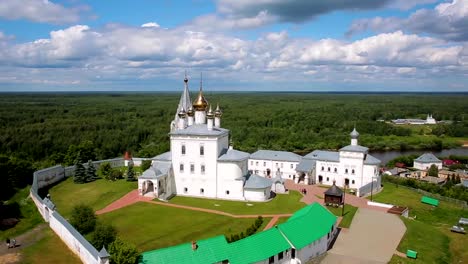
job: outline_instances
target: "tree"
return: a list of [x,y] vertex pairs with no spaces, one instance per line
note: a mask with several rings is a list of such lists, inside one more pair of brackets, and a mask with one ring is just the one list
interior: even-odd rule
[[85,183],[86,181],[86,170],[82,163],[78,161],[78,162],[75,163],[74,174],[74,178],[73,178],[75,183]]
[[110,262],[114,264],[134,264],[138,261],[139,254],[137,250],[134,246],[123,240],[119,238],[116,239],[116,240],[109,245],[108,251],[110,255]]
[[135,173],[134,171],[133,164],[130,163],[128,166],[126,180],[129,181],[135,181]]
[[428,170],[428,175],[431,176],[438,177],[438,167],[434,164],[432,164]]
[[111,164],[107,162],[103,162],[99,167],[98,172],[97,172],[100,177],[107,179],[109,179],[110,175],[111,174],[113,170]]
[[151,164],[152,161],[150,160],[144,160],[143,162],[142,160],[141,167],[142,171],[145,171],[150,168]]
[[95,229],[97,218],[95,214],[93,209],[89,206],[82,204],[73,206],[70,220],[70,224],[74,226],[76,230],[82,234],[86,234],[91,232]]
[[112,169],[111,173],[110,174],[107,179],[113,181],[118,180],[116,179],[121,179],[123,178],[123,174],[120,170],[116,169]]
[[91,238],[91,242],[96,249],[100,249],[103,247],[109,248],[110,244],[115,241],[117,234],[117,232],[114,226],[98,221],[96,225],[96,227],[93,233]]
[[96,169],[94,165],[90,159],[87,164],[86,173],[86,182],[90,182],[95,180],[98,179],[96,172]]

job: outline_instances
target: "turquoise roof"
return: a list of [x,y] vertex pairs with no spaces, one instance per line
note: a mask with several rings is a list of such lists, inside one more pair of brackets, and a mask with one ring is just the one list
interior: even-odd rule
[[330,232],[332,227],[336,222],[337,217],[321,205],[317,203],[314,203],[298,211],[285,223],[278,225],[279,230],[285,235],[295,248],[299,250],[326,235]]
[[163,264],[172,263],[185,264],[183,263],[203,264],[220,262],[227,259],[229,250],[228,248],[228,244],[224,236],[215,237],[203,240],[197,241],[198,246],[196,250],[192,250],[192,243],[186,243],[171,247],[150,251],[142,253],[142,257],[139,263],[142,264],[159,263]]
[[290,244],[287,241],[277,228],[272,228],[267,230],[237,241],[230,244],[230,253],[229,264],[238,264],[253,263],[268,259],[269,258],[278,254],[279,253],[291,248]]
[[223,235],[208,239],[197,241],[198,248],[193,251],[191,242],[167,248],[144,252],[139,264],[163,263],[161,264],[174,263],[180,264],[189,263],[216,263],[228,260],[230,264],[237,264],[254,263],[266,260],[273,256],[292,248],[300,249],[327,235],[331,228],[336,222],[337,217],[321,205],[316,203],[304,207],[291,216],[288,221],[277,226],[232,243],[228,243]]

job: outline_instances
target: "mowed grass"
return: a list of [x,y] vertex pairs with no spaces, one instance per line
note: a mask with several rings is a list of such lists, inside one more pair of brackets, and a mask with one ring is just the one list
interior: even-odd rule
[[82,184],[75,184],[72,178],[69,178],[48,190],[52,199],[61,215],[65,217],[69,217],[74,206],[78,204],[83,204],[91,206],[95,211],[103,208],[109,204],[120,198],[132,190],[137,189],[137,182],[128,182],[123,179],[115,181],[109,181],[102,179],[97,180],[93,182]]
[[22,259],[21,263],[35,264],[52,263],[58,263],[77,264],[82,263],[79,258],[70,251],[70,250],[60,239],[52,230],[47,227],[40,232],[44,232],[44,236],[39,240],[32,245],[25,248],[21,250]]
[[[213,214],[141,202],[98,216],[104,222],[110,223],[116,227],[118,231],[118,235],[127,241],[136,245],[140,252],[166,247],[223,234],[227,236],[243,232],[254,223],[255,218],[234,218]],[[265,218],[263,227],[269,222],[271,218]]]
[[288,194],[277,194],[275,198],[268,202],[248,202],[232,201],[208,199],[177,196],[173,198],[169,201],[170,203],[195,207],[216,210],[238,215],[248,215],[252,214],[256,215],[261,214],[291,214],[305,206],[306,204],[300,201],[302,196],[299,192],[290,190]]
[[18,190],[16,194],[9,200],[5,203],[10,205],[16,203],[19,208],[20,215],[19,220],[20,220],[14,227],[4,230],[0,230],[0,237],[1,241],[5,241],[7,237],[15,237],[31,229],[37,225],[43,222],[43,220],[34,203],[29,196],[30,186],[19,190]]
[[398,246],[398,250],[405,254],[408,248],[419,252],[417,260],[407,259],[396,256],[393,257],[390,263],[468,263],[468,250],[465,249],[468,244],[468,236],[450,232],[450,228],[457,223],[460,217],[468,217],[468,210],[464,210],[456,205],[442,201],[437,208],[420,202],[422,195],[416,192],[401,187],[397,187],[395,184],[384,182],[384,190],[380,193],[374,196],[374,200],[380,202],[409,207],[411,217],[417,216],[415,220],[402,218],[407,228],[406,234]]
[[[356,213],[358,208],[350,205],[346,203],[344,210],[344,214],[342,220],[339,225],[339,227],[348,228],[349,228]],[[343,210],[341,207],[337,207],[327,206],[326,208],[330,211],[335,215],[341,218]]]

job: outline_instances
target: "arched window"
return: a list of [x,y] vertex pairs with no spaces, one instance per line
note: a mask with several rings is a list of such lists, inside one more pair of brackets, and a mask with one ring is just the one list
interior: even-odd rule
[[201,165],[201,174],[205,174],[205,165]]
[[345,169],[345,174],[348,174],[348,169]]
[[355,180],[352,180],[352,184],[355,184]]
[[354,174],[355,174],[355,170],[353,168],[351,173]]
[[183,144],[181,147],[181,154],[184,155],[186,154],[186,146]]
[[202,145],[200,145],[200,156],[204,156],[204,146]]
[[230,191],[228,190],[226,190],[226,195],[229,195],[230,193]]
[[184,164],[180,164],[180,172],[184,172]]
[[188,188],[186,187],[184,187],[184,193],[187,193],[188,192]]
[[321,170],[324,171],[324,167],[322,165]]
[[337,168],[334,168],[334,173],[337,173]]
[[327,177],[326,179],[327,183],[329,181],[329,177]]
[[202,194],[204,194],[204,189],[202,187],[200,190],[200,194],[204,195]]

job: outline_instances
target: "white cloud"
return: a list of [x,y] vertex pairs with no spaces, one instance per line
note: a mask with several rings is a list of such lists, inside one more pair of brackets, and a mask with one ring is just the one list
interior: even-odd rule
[[[76,25],[62,30],[52,31],[49,38],[18,44],[7,42],[5,48],[0,51],[0,82],[28,82],[35,84],[56,78],[57,83],[81,85],[91,84],[150,81],[160,78],[180,78],[184,69],[191,69],[205,72],[207,79],[251,83],[272,80],[285,83],[294,81],[308,83],[308,78],[312,78],[317,82],[348,82],[394,80],[401,78],[434,78],[434,76],[458,76],[468,73],[468,45],[448,45],[445,41],[435,38],[404,34],[400,31],[378,35],[351,42],[333,39],[314,40],[301,38],[291,38],[286,31],[267,33],[255,40],[248,40],[213,32],[188,31],[184,28],[166,29],[113,25],[97,30],[84,25]],[[30,73],[30,69],[36,69],[39,73]]]
[[57,4],[47,0],[2,0],[0,7],[0,17],[6,19],[11,20],[26,19],[34,22],[58,24],[67,23],[73,23],[79,21],[81,12],[89,10],[87,6],[82,6],[70,8],[64,7],[63,5]]
[[455,41],[468,41],[468,0],[453,0],[452,2],[442,3],[438,5],[432,10],[426,9],[420,9],[411,14],[408,18],[388,17],[385,18],[379,17],[368,19],[362,19],[354,21],[348,30],[347,35],[352,35],[367,30],[371,30],[379,32],[388,32],[403,29],[416,33],[429,33],[444,39]]
[[145,23],[140,26],[142,27],[146,27],[150,28],[154,27],[155,28],[159,28],[160,26],[158,23],[154,22],[147,22],[149,23]]

